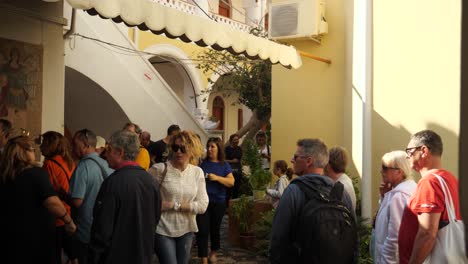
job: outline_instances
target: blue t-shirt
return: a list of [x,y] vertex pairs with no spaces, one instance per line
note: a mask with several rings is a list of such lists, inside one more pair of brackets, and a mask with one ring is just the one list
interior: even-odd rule
[[[206,187],[209,198],[209,202],[221,203],[225,203],[226,199],[226,187],[218,182],[212,181],[206,178]],[[232,172],[231,166],[225,161],[223,165],[217,162],[213,162],[206,160],[200,165],[205,174],[210,172],[219,176],[225,177]]]
[[[89,243],[92,223],[93,219],[93,210],[96,197],[104,178],[111,174],[114,171],[108,167],[107,161],[103,160],[96,152],[84,156],[78,164],[70,180],[70,185],[69,192],[72,198],[82,199],[83,201],[80,207],[72,209],[72,211],[77,228],[75,235],[78,240],[84,243]],[[102,175],[101,167],[104,169],[107,175]]]

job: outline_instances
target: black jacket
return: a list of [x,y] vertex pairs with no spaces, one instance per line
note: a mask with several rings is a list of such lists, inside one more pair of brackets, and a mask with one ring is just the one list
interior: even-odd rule
[[145,170],[138,166],[124,166],[106,178],[102,184],[95,203],[93,213],[93,223],[91,233],[91,239],[89,247],[89,263],[110,263],[114,264],[125,263],[150,263],[154,247],[154,235],[157,223],[159,222],[161,209],[161,201],[159,191],[150,175]]

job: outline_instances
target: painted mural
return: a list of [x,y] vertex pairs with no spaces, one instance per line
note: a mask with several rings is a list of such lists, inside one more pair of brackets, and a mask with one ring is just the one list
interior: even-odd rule
[[0,38],[0,118],[8,119],[12,122],[14,127],[23,128],[30,132],[33,135],[39,135],[41,130],[42,96],[42,64],[43,50],[42,46]]

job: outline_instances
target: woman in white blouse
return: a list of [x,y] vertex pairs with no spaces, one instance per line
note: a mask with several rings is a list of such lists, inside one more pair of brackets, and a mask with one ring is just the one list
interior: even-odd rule
[[381,201],[375,224],[375,236],[374,263],[399,263],[398,252],[398,236],[402,215],[408,199],[415,190],[417,185],[411,177],[411,167],[404,151],[393,151],[385,154],[382,158],[382,167],[381,171],[382,177],[382,183],[380,189]]
[[167,163],[156,163],[149,171],[155,178],[159,186],[162,200],[162,207],[161,218],[156,229],[155,240],[155,252],[158,257],[160,263],[169,264],[186,264],[189,260],[193,233],[198,231],[196,220],[196,215],[204,213],[208,205],[208,196],[206,191],[204,174],[201,168],[197,167],[198,161],[202,154],[203,148],[199,139],[195,134],[189,131],[183,131],[171,138],[169,160]]
[[285,160],[277,160],[274,164],[273,173],[277,176],[279,177],[275,184],[273,189],[268,189],[266,190],[266,194],[271,197],[271,201],[274,208],[276,209],[278,202],[287,186],[288,186],[289,182],[288,178],[286,174],[288,170],[288,166]]

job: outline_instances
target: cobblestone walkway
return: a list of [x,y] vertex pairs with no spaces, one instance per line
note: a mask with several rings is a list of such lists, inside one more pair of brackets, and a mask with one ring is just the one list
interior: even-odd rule
[[[258,256],[253,252],[236,247],[232,247],[229,243],[228,238],[228,215],[226,214],[223,219],[221,226],[221,249],[218,253],[217,258],[218,259],[217,263],[220,264],[265,264],[269,263],[266,257],[262,256]],[[192,258],[190,264],[194,264],[201,263],[197,256],[197,249],[195,245],[192,249]]]
[[[258,256],[253,252],[236,247],[232,247],[229,243],[228,238],[228,217],[229,216],[225,215],[222,222],[221,227],[221,248],[217,256],[218,261],[216,262],[219,264],[265,264],[269,263],[266,257],[262,256]],[[202,262],[197,256],[197,249],[195,243],[192,249],[192,257],[189,264],[197,264]],[[154,264],[158,263],[157,259],[155,259]]]

